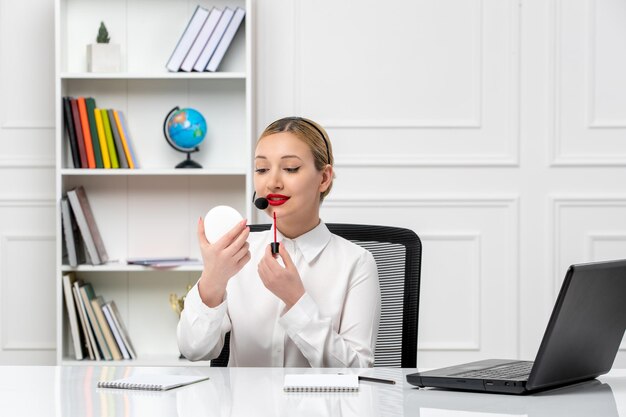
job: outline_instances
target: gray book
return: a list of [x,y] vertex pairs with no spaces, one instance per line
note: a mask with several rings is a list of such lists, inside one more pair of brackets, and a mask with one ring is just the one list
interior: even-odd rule
[[219,66],[244,18],[245,14],[245,10],[239,7],[237,7],[234,14],[227,27],[217,47],[211,57],[205,70],[211,72],[215,72]]
[[114,301],[112,300],[105,304],[112,316],[114,322],[127,349],[131,359],[136,359],[136,355],[135,350],[130,339],[128,332],[125,327],[123,322],[119,311]]
[[108,304],[104,303],[101,307],[103,313],[106,319],[113,336],[123,358],[126,359],[131,359],[130,355],[126,347],[122,338],[121,333],[114,320]]
[[227,7],[225,7],[217,24],[203,50],[193,67],[194,71],[202,72],[204,71],[211,58],[218,46],[234,14],[234,10]]
[[112,135],[114,139],[116,150],[117,148],[117,156],[120,168],[129,168],[128,160],[125,154],[124,148],[119,130],[117,126],[116,120],[113,109],[108,109],[107,111],[110,122]]
[[79,263],[85,262],[84,252],[81,246],[80,235],[79,229],[70,207],[67,197],[63,197],[61,201],[62,220],[64,240],[67,251],[69,265],[73,267],[77,267]]
[[74,214],[90,258],[93,265],[98,265],[107,262],[109,258],[107,253],[86,195],[84,188],[80,186],[67,192],[67,196]]

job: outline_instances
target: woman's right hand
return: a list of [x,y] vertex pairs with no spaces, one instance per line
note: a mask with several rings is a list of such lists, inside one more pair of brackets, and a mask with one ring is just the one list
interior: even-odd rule
[[198,224],[197,232],[204,268],[198,284],[198,288],[202,301],[209,307],[215,307],[223,302],[228,280],[243,268],[251,257],[247,240],[250,231],[245,219],[239,223],[216,242],[212,244],[207,241],[205,234],[204,221],[200,218]]

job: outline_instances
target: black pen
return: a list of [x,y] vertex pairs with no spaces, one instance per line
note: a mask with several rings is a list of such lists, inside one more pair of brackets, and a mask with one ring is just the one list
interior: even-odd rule
[[378,378],[364,376],[360,376],[358,377],[360,381],[365,381],[382,383],[387,384],[393,384],[397,383],[393,380],[382,379]]

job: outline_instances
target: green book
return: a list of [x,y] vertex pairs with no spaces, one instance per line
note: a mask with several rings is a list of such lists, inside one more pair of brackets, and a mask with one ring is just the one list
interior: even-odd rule
[[88,118],[88,121],[92,139],[96,166],[96,168],[104,168],[103,164],[102,153],[98,139],[98,135],[94,113],[96,107],[95,103],[95,99],[90,97],[85,99]]
[[111,160],[111,168],[119,168],[119,164],[116,153],[116,149],[113,138],[109,119],[108,114],[106,109],[100,109],[105,132],[107,146],[109,151],[109,155]]

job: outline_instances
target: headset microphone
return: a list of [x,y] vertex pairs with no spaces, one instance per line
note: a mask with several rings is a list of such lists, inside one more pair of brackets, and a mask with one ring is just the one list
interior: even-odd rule
[[263,197],[261,197],[254,200],[254,204],[258,209],[262,210],[266,209],[269,205],[268,199]]

